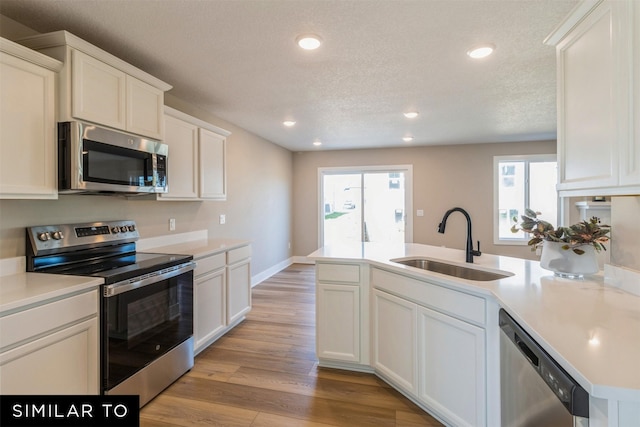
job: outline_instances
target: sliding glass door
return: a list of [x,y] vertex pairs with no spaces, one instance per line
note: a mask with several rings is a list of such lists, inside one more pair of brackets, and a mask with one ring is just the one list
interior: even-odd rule
[[412,241],[411,224],[411,166],[400,167],[320,169],[320,201],[321,211],[320,238],[322,247],[347,243],[374,242],[396,244]]

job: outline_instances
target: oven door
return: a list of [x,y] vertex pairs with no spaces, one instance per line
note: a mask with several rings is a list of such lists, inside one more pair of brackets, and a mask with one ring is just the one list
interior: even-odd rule
[[193,335],[193,269],[196,263],[190,262],[155,275],[104,286],[102,305],[102,352],[102,364],[103,392],[107,393],[111,389],[132,376],[188,339]]

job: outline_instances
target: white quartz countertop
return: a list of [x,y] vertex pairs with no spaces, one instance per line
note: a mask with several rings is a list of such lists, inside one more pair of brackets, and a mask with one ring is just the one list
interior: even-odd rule
[[[418,244],[409,244],[394,246],[366,243],[350,246],[322,248],[307,256],[313,260],[364,262],[455,289],[494,298],[564,369],[594,397],[628,401],[640,401],[640,297],[608,285],[601,274],[578,280],[560,278],[538,266],[540,262],[487,254],[474,258],[474,264],[465,264],[465,251]],[[498,270],[513,273],[509,278],[485,282],[465,280],[401,265],[389,260],[393,259],[423,257],[490,271]]]
[[103,283],[103,279],[99,278],[39,273],[19,273],[0,277],[0,316],[41,304],[49,300],[56,300],[66,296],[96,288]]
[[181,243],[164,246],[148,248],[144,252],[155,252],[171,254],[179,254],[192,255],[195,260],[220,253],[250,244],[250,241],[239,239],[234,239],[218,238],[216,239],[207,239],[197,240]]
[[[2,268],[0,272],[0,316],[31,307],[42,303],[48,300],[54,300],[99,286],[103,283],[103,279],[99,278],[40,273],[24,272],[24,259],[15,258],[2,260]],[[224,238],[212,239],[203,239],[193,240],[168,245],[148,246],[144,248],[144,252],[149,252],[192,255],[195,260],[208,256],[213,255],[250,244],[249,241],[238,239],[228,239]],[[160,242],[167,241],[159,238]]]

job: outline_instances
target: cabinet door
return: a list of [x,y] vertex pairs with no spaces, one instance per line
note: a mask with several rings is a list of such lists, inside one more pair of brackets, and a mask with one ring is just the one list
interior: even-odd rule
[[99,393],[98,319],[95,317],[0,354],[0,393],[5,394],[82,395]]
[[125,73],[77,50],[72,50],[72,113],[73,117],[101,124],[123,130],[126,130],[126,101],[125,97],[126,91],[126,77]]
[[194,282],[194,305],[195,309],[194,324],[194,333],[195,339],[194,352],[197,354],[214,341],[217,336],[223,332],[226,326],[225,293],[226,278],[224,268],[218,270],[197,278]]
[[623,2],[605,1],[590,13],[557,47],[558,71],[558,133],[560,169],[560,179],[559,190],[614,188],[619,184],[619,150],[629,142],[629,91],[630,49],[625,49],[624,21]]
[[226,173],[225,169],[226,141],[224,137],[201,127],[199,138],[199,166],[200,180],[199,185],[200,197],[204,199],[226,200]]
[[126,76],[126,130],[130,132],[149,137],[162,140],[164,135],[163,121],[164,93],[163,91],[154,87],[131,76]]
[[158,196],[160,200],[193,200],[198,198],[198,127],[194,125],[169,115],[165,115],[165,143],[169,145],[168,179],[169,185],[169,192]]
[[418,339],[419,399],[434,410],[452,424],[458,426],[486,426],[485,342],[484,329],[423,307],[418,307]]
[[0,198],[43,199],[57,199],[56,154],[55,73],[32,63],[4,53],[0,55],[0,115],[1,119],[0,132]]
[[378,290],[374,290],[373,299],[373,362],[375,370],[412,395],[417,393],[416,383],[417,379],[417,351],[416,347],[417,335],[417,305],[402,299]]
[[633,113],[631,116],[633,121],[631,125],[632,133],[627,143],[621,148],[621,167],[620,184],[640,186],[640,4],[637,2],[628,2],[626,6],[632,8],[628,14],[633,16],[633,37],[630,47],[634,53],[632,69],[633,69],[632,83],[633,91],[629,93],[633,97],[631,110]]
[[348,285],[317,283],[317,311],[316,315],[317,341],[316,345],[318,358],[324,359],[359,363],[361,359],[360,344],[361,327],[360,322],[360,287],[356,285]]
[[230,325],[239,320],[247,313],[251,310],[251,287],[250,264],[249,259],[227,267],[227,322]]

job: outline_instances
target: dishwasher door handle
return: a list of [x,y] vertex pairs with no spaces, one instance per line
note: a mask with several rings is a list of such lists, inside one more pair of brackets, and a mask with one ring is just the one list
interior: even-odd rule
[[519,337],[517,333],[515,335],[515,342],[521,352],[536,369],[540,368],[539,367],[539,359],[535,352],[531,350],[529,346]]

